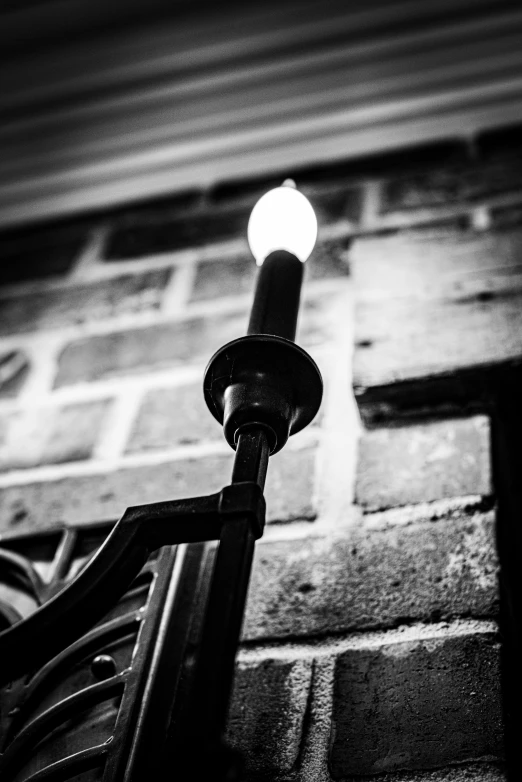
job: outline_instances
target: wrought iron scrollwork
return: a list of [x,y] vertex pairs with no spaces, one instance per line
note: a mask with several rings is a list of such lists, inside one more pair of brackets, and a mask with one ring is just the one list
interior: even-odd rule
[[[222,521],[232,514],[248,515],[257,529],[257,537],[261,534],[264,517],[264,499],[260,487],[254,483],[228,485],[222,492],[203,497],[132,507],[125,512],[93,559],[66,588],[40,607],[34,614],[0,634],[0,654],[2,661],[0,672],[0,686],[44,663],[87,631],[103,615],[103,606],[116,602],[140,572],[152,551],[165,545],[216,540],[220,537]],[[25,575],[28,583],[33,574],[18,567],[15,573]],[[12,562],[9,554],[5,561]]]
[[[65,780],[83,771],[99,769],[100,779],[122,779],[133,726],[138,716],[140,700],[137,696],[146,686],[146,667],[143,657],[151,656],[160,621],[158,611],[150,610],[150,602],[164,603],[179,543],[217,540],[224,524],[240,515],[247,520],[257,538],[262,532],[265,508],[262,490],[256,482],[242,482],[224,488],[221,492],[204,497],[160,503],[128,509],[92,558],[68,584],[64,585],[78,533],[68,529],[62,537],[52,581],[47,584],[27,557],[6,548],[0,550],[0,572],[3,581],[29,594],[38,606],[36,611],[0,634],[1,683],[10,687],[4,692],[6,704],[16,704],[4,719],[3,753],[0,757],[1,780],[15,779],[36,747],[68,720],[112,699],[117,701],[114,724],[105,740],[95,745],[84,747],[40,768],[30,770],[26,780]],[[114,669],[106,679],[102,667],[92,664],[101,656],[110,661],[110,650],[123,641],[128,645],[127,661],[121,670]],[[82,687],[45,708],[49,694],[74,670],[81,670]],[[120,613],[115,617],[106,612],[120,600]],[[92,677],[88,680],[85,673],[89,659]],[[151,554],[158,550],[163,552],[151,562]],[[124,603],[140,606],[126,611]]]

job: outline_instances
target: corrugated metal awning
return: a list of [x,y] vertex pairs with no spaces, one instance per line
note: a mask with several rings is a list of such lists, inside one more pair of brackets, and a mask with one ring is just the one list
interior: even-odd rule
[[[502,0],[329,1],[210,5],[195,1],[181,12],[166,14],[160,2],[88,3],[84,0],[53,0],[2,13],[0,35],[4,61],[0,100],[3,118],[0,128],[0,225],[106,206],[228,179],[353,156],[427,140],[466,135],[522,119],[522,5]],[[10,46],[13,40],[25,38],[23,49]]]

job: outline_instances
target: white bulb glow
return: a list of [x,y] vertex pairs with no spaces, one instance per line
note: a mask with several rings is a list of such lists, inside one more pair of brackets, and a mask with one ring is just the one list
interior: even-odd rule
[[251,214],[248,226],[248,240],[251,251],[259,266],[265,259],[272,251],[285,250],[293,254],[303,262],[308,258],[314,247],[317,236],[317,220],[313,209],[306,197],[292,186],[282,186],[267,192],[256,204]]

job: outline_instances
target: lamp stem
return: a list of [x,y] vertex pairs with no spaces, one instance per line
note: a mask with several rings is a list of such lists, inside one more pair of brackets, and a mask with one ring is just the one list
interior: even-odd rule
[[268,255],[259,269],[247,335],[264,334],[280,336],[291,341],[295,340],[296,331],[304,264],[292,253],[282,250],[278,250]]

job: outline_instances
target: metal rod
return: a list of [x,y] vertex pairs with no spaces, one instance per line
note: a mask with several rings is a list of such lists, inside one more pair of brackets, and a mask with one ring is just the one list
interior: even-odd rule
[[[218,751],[225,731],[234,674],[235,660],[240,637],[254,550],[255,538],[249,519],[240,517],[224,523],[217,552],[203,627],[200,649],[194,674],[188,723],[188,763],[195,759],[196,765],[204,752],[211,759],[213,750]],[[263,429],[254,429],[239,436],[231,483],[254,481],[263,489],[266,476],[269,452],[267,437]],[[192,779],[198,779],[198,770],[190,766],[187,770]]]

